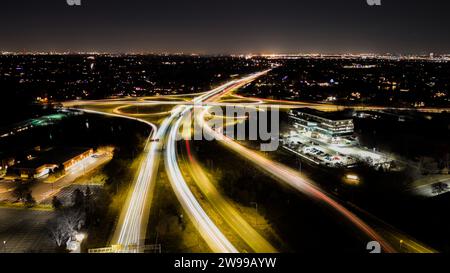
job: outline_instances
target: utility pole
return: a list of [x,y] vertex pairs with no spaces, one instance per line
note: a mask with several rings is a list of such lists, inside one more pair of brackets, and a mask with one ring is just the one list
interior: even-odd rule
[[446,165],[447,173],[448,175],[449,165],[449,155],[447,152],[446,157]]

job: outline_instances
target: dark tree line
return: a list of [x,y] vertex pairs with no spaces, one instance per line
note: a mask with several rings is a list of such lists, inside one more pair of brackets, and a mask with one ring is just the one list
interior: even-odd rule
[[78,233],[89,229],[99,224],[101,219],[108,207],[109,201],[109,197],[100,191],[94,192],[88,187],[83,191],[80,189],[75,189],[71,196],[71,200],[65,204],[57,197],[55,195],[52,200],[52,205],[56,212],[56,217],[51,220],[49,224],[49,235],[54,241],[57,247],[64,249],[67,242],[71,239]]
[[36,203],[36,201],[32,195],[32,192],[29,187],[29,184],[25,184],[20,182],[18,182],[13,192],[13,194],[17,200],[18,202],[22,202],[24,203],[26,207],[33,207]]

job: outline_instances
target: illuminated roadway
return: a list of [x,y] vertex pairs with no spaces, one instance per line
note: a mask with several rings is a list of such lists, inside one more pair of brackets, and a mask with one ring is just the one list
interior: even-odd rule
[[[132,105],[137,102],[126,99],[114,99],[110,100],[90,101],[77,101],[67,102],[63,105],[69,109],[71,108],[89,113],[98,114],[134,120],[145,123],[153,129],[146,142],[143,155],[144,158],[140,166],[137,178],[132,187],[131,193],[127,200],[125,207],[120,216],[112,242],[118,246],[115,252],[139,252],[145,236],[149,207],[151,203],[151,191],[158,167],[159,158],[158,151],[162,146],[160,141],[151,141],[164,139],[171,124],[175,121],[168,136],[165,158],[166,168],[173,188],[184,209],[195,223],[198,230],[210,247],[214,252],[233,253],[238,251],[221,232],[204,211],[193,195],[181,174],[176,158],[176,139],[183,115],[191,111],[192,106],[179,105],[172,110],[170,116],[163,121],[159,129],[152,123],[140,118],[131,117],[124,114],[118,113],[116,108],[112,113],[75,107],[80,106],[85,107],[103,105]],[[207,92],[192,100],[192,103],[196,104],[221,92],[226,88],[233,85],[235,80],[211,91]],[[261,73],[240,80],[243,81],[261,74]]]
[[[204,116],[207,112],[209,108],[205,108],[202,113],[196,117],[198,122],[201,123],[208,133],[214,136],[215,139],[222,139],[219,142],[248,160],[259,166],[264,170],[280,180],[285,182],[292,187],[309,196],[314,199],[324,202],[342,215],[372,239],[379,242],[385,252],[393,253],[397,251],[376,232],[370,227],[355,215],[337,202],[323,191],[311,181],[297,172],[281,164],[268,159],[258,153],[243,146],[222,134],[217,132],[207,125],[205,121]],[[224,93],[232,91],[232,89],[228,89]]]
[[230,203],[219,191],[210,180],[201,166],[191,152],[189,140],[185,140],[188,159],[187,166],[197,185],[208,200],[214,209],[250,248],[256,253],[272,253],[276,252],[276,249],[252,227]]
[[[385,252],[393,253],[397,250],[387,241],[399,241],[404,245],[416,252],[425,253],[435,252],[436,251],[415,241],[411,238],[397,231],[393,228],[385,223],[381,225],[386,232],[387,238],[379,234],[366,223],[353,213],[340,204],[329,195],[322,190],[312,181],[295,170],[284,165],[266,158],[262,155],[243,146],[219,132],[211,128],[205,120],[205,116],[208,112],[208,106],[200,114],[196,116],[197,122],[201,123],[206,132],[218,139],[220,143],[261,168],[263,170],[294,188],[307,195],[328,205],[343,216],[361,231],[374,240],[379,242]],[[280,103],[283,105],[300,105],[300,107],[311,107],[319,110],[328,111],[334,111],[341,110],[345,108],[353,108],[357,110],[389,110],[389,107],[349,107],[312,103],[269,100],[255,98],[259,103],[262,101],[269,103]],[[396,109],[399,110],[416,110],[426,112],[439,112],[448,111],[448,108],[439,108],[407,109]],[[219,95],[223,96],[233,91],[238,87],[230,87]],[[221,96],[216,96],[205,103],[209,105],[214,105],[214,99],[218,100]],[[239,97],[248,99],[244,97],[233,95]],[[380,224],[379,220],[375,223]],[[268,105],[264,104],[265,108]]]
[[[382,106],[350,106],[324,103],[308,102],[259,98],[246,97],[241,95],[231,94],[230,96],[238,98],[232,102],[229,100],[214,100],[202,101],[202,106],[236,106],[238,105],[244,107],[262,105],[266,107],[278,107],[281,109],[304,108],[305,107],[312,108],[323,111],[338,111],[348,109],[353,109],[357,111],[384,111],[388,110],[409,111],[415,111],[429,113],[435,113],[450,112],[450,108],[431,108],[427,107],[413,108],[401,108]],[[132,98],[110,99],[87,101],[73,101],[64,103],[64,105],[74,106],[79,105],[85,106],[106,104],[104,105],[121,105],[115,111],[115,113],[122,117],[129,114],[121,112],[121,108],[129,106],[171,105],[176,106],[182,105],[189,106],[194,106],[196,102],[193,100],[184,100],[176,101],[158,100],[162,97],[144,97],[140,98]],[[171,95],[167,97],[173,98],[180,97],[180,95]],[[205,92],[200,94],[203,96],[209,92]],[[142,116],[145,114],[139,114],[136,116]]]
[[[185,116],[192,111],[193,106],[177,106],[173,112],[171,118],[177,117],[168,134],[168,137],[165,156],[165,163],[167,172],[169,179],[177,197],[185,211],[192,220],[203,238],[213,252],[226,253],[237,253],[238,251],[230,242],[213,222],[203,209],[189,188],[182,174],[177,161],[176,148],[179,131]],[[213,97],[221,93],[228,88],[237,84],[248,81],[261,75],[265,72],[249,76],[238,81],[232,81],[203,95],[198,97],[193,100],[193,104],[200,104],[205,100]]]
[[[362,220],[348,210],[323,191],[310,180],[291,168],[276,162],[271,161],[260,154],[245,147],[208,127],[203,118],[209,106],[221,106],[234,105],[247,106],[264,105],[265,107],[276,106],[288,108],[299,107],[310,107],[325,111],[335,111],[344,108],[353,108],[361,110],[386,110],[392,108],[386,107],[349,107],[316,103],[283,101],[241,97],[233,94],[233,96],[254,101],[249,103],[216,102],[223,96],[252,80],[268,71],[264,71],[239,80],[231,81],[211,91],[198,94],[199,96],[190,101],[146,101],[146,99],[156,99],[158,97],[118,99],[108,99],[97,101],[77,101],[65,103],[65,107],[100,105],[126,105],[130,106],[161,105],[174,105],[175,107],[161,124],[159,129],[152,123],[140,118],[133,117],[133,114],[121,113],[121,107],[114,109],[113,113],[83,109],[78,109],[86,112],[130,119],[145,123],[153,129],[147,140],[144,151],[144,158],[140,166],[138,175],[117,226],[113,242],[123,246],[140,246],[145,235],[152,194],[152,190],[159,163],[159,153],[162,149],[162,141],[153,141],[167,138],[167,145],[164,158],[169,179],[177,197],[185,210],[208,245],[214,252],[233,253],[238,251],[228,240],[208,216],[190,190],[184,179],[177,162],[176,153],[177,136],[185,115],[192,111],[194,105],[201,103],[205,109],[202,114],[195,117],[205,127],[207,132],[221,139],[220,143],[231,149],[294,188],[311,197],[327,204],[338,212],[371,238],[380,242],[385,252],[395,252],[394,248]],[[441,112],[449,109],[405,109],[429,112]],[[135,247],[121,252],[139,252],[139,248]],[[223,218],[230,218],[225,213]]]
[[143,154],[143,159],[139,168],[138,174],[124,208],[119,219],[113,239],[114,243],[125,248],[117,250],[120,252],[139,252],[139,246],[142,245],[142,241],[145,237],[146,228],[148,217],[148,207],[151,202],[151,188],[154,181],[158,166],[159,159],[157,154],[160,144],[151,140],[156,139],[165,133],[165,127],[163,126],[158,130],[154,124],[142,119],[138,119],[121,115],[86,109],[80,109],[76,109],[84,112],[134,120],[144,123],[150,127],[152,131],[148,138],[147,138]]

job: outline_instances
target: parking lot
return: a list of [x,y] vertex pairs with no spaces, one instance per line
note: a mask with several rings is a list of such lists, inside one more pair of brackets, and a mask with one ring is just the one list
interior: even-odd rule
[[394,160],[390,156],[363,148],[357,144],[349,145],[330,144],[308,136],[297,130],[293,130],[282,136],[282,144],[285,149],[295,153],[301,157],[317,164],[333,167],[351,167],[359,163],[365,162],[377,168],[381,166],[387,165]]
[[50,211],[43,211],[20,209],[0,208],[0,253],[16,253],[39,252],[54,252],[54,247],[55,245],[48,234],[47,225],[47,221],[53,217],[54,213]]
[[[60,191],[69,186],[78,178],[94,170],[100,166],[111,160],[112,156],[110,153],[104,152],[99,152],[84,159],[70,168],[65,174],[54,181],[50,181],[46,176],[36,181],[30,188],[33,196],[38,203],[41,203],[47,200],[51,200],[52,196],[56,194]],[[14,202],[16,199],[12,192],[17,183],[12,180],[0,180],[0,201]]]

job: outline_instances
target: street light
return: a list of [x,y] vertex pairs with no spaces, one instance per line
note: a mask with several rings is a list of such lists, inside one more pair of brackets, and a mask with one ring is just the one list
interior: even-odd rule
[[359,181],[359,177],[357,175],[353,174],[349,174],[345,176],[347,177],[346,178],[350,180],[357,181]]
[[84,240],[85,236],[85,234],[83,233],[78,233],[75,235],[75,239],[79,242],[82,242]]

